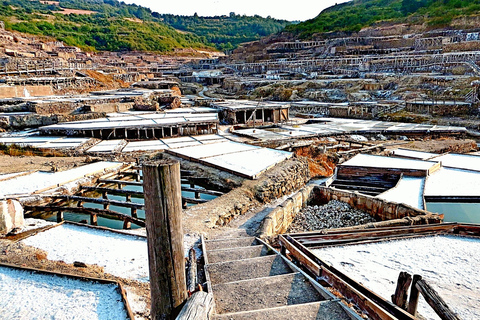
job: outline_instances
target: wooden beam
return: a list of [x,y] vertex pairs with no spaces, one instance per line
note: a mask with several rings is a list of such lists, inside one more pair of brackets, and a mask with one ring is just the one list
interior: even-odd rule
[[95,214],[101,217],[117,220],[121,220],[123,221],[128,220],[137,225],[141,227],[145,227],[145,221],[137,218],[133,217],[120,213],[114,211],[94,208],[75,207],[61,206],[24,206],[25,212],[33,211],[56,212],[62,212],[62,217],[64,212],[68,212],[91,215]]
[[439,317],[443,320],[461,320],[448,306],[445,302],[431,286],[424,280],[420,278],[416,283],[415,286],[417,289],[423,296],[426,302],[432,307]]
[[134,191],[121,189],[109,188],[100,187],[86,186],[84,186],[80,187],[84,190],[89,191],[94,191],[99,193],[106,192],[110,194],[117,195],[126,196],[130,195],[136,198],[141,198],[145,197],[143,191]]
[[109,179],[100,179],[99,178],[98,183],[115,184],[125,185],[138,186],[143,186],[143,184],[142,182],[132,181],[121,180]]
[[152,164],[144,164],[143,169],[144,179],[145,207],[146,223],[148,242],[151,300],[151,316],[153,320],[168,319],[174,314],[176,308],[182,305],[187,297],[183,240],[181,191],[180,176],[180,166],[178,161],[165,160]]
[[123,207],[140,209],[144,209],[144,204],[122,201],[114,200],[98,198],[93,198],[77,196],[63,195],[59,195],[57,196],[52,196],[52,198],[58,199],[80,201],[89,203],[93,203],[105,205],[113,205]]

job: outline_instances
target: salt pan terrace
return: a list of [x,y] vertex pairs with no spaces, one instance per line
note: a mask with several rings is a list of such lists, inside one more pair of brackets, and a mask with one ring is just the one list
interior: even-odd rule
[[61,135],[83,137],[93,137],[101,139],[150,139],[201,134],[213,134],[217,133],[218,116],[214,109],[204,108],[180,108],[162,113],[148,112],[130,112],[110,114],[105,118],[56,124],[40,128],[42,135]]
[[[337,175],[331,186],[340,189],[355,189],[356,191],[369,194],[373,189],[389,183],[384,177],[388,176],[393,179],[393,187],[391,184],[381,192],[372,195],[385,200],[406,204],[416,208],[445,214],[445,221],[450,222],[454,221],[475,223],[480,220],[478,209],[480,202],[480,186],[478,182],[480,178],[480,156],[476,155],[454,154],[447,154],[443,155],[400,149],[393,151],[393,157],[388,157],[368,155],[358,155],[342,164],[337,168]],[[425,159],[429,160],[417,160],[412,158]],[[349,181],[347,176],[353,177]],[[407,155],[410,159],[405,158]]]
[[378,133],[385,134],[417,134],[440,133],[447,133],[454,134],[467,132],[467,128],[462,127],[444,126],[391,122],[335,118],[323,118],[313,120],[306,124],[293,126],[289,125],[282,125],[274,130],[256,129],[246,129],[236,130],[235,133],[241,135],[264,141],[271,140],[282,140],[292,138],[309,138],[321,136],[329,136],[343,134],[374,134]]

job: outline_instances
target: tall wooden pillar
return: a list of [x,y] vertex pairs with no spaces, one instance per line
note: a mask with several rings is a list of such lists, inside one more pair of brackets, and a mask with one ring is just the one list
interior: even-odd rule
[[146,225],[148,243],[149,265],[151,296],[151,316],[153,320],[171,319],[176,308],[180,306],[187,298],[184,251],[183,242],[183,232],[181,215],[182,211],[180,175],[180,167],[179,162],[175,161],[162,160],[156,163],[143,165]]

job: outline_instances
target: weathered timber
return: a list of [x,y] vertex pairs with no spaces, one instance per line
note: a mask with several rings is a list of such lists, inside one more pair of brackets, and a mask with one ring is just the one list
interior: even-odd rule
[[121,180],[111,179],[99,179],[98,182],[101,183],[109,184],[126,185],[139,186],[143,186],[143,184],[142,182],[132,181]]
[[414,275],[413,277],[410,294],[410,299],[409,299],[407,311],[411,314],[416,317],[417,310],[419,297],[419,291],[416,285],[419,280],[421,279],[421,275]]
[[189,259],[188,257],[189,262],[188,275],[188,279],[187,283],[188,285],[188,291],[193,293],[196,289],[197,277],[197,266],[196,253],[194,248],[189,249]]
[[52,196],[52,198],[67,200],[81,201],[82,202],[93,203],[107,205],[113,205],[123,207],[140,209],[144,209],[144,204],[129,202],[114,200],[99,198],[93,198],[77,196],[63,195],[59,195],[57,196]]
[[68,212],[84,214],[90,215],[94,214],[98,216],[110,219],[119,220],[123,221],[127,220],[141,227],[145,227],[145,221],[140,219],[123,214],[114,211],[102,209],[92,208],[77,207],[59,206],[24,206],[25,213],[26,212],[32,211],[36,212],[40,211],[49,212]]
[[136,191],[120,189],[109,188],[101,187],[85,186],[80,187],[84,190],[89,191],[94,191],[100,193],[106,192],[107,193],[115,195],[128,196],[132,196],[136,198],[141,198],[145,197],[143,191]]
[[347,276],[336,268],[325,263],[317,257],[301,244],[289,235],[280,235],[279,240],[281,244],[288,250],[293,258],[297,260],[310,271],[314,270],[313,274],[326,280],[331,285],[341,292],[341,294],[352,300],[373,319],[381,320],[390,319],[400,319],[411,320],[415,318],[412,315],[379,296],[367,288]]
[[225,193],[222,192],[210,190],[194,188],[184,187],[182,187],[181,190],[184,191],[193,192],[197,193],[210,195],[217,196],[221,196]]
[[210,200],[203,199],[199,199],[186,197],[182,197],[182,201],[187,202],[185,203],[198,204],[205,203],[209,201]]
[[183,304],[187,297],[183,240],[181,191],[180,178],[180,166],[178,161],[163,161],[153,164],[145,164],[142,169],[144,176],[145,209],[148,244],[151,297],[151,316],[153,320],[166,319],[171,319],[176,308]]
[[431,286],[424,280],[421,278],[416,281],[415,287],[422,295],[427,303],[432,307],[439,317],[443,320],[461,320],[448,306],[445,302]]
[[213,309],[213,296],[211,293],[207,293],[203,291],[199,291],[194,293],[191,297],[186,303],[177,317],[176,320],[207,320]]
[[392,302],[396,305],[405,310],[407,309],[408,289],[412,281],[412,278],[410,274],[406,272],[400,272],[397,284],[396,290],[394,295],[392,295]]

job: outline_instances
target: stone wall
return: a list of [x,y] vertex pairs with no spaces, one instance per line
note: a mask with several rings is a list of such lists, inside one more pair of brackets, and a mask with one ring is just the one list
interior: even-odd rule
[[263,238],[272,237],[280,234],[285,233],[297,214],[307,205],[314,205],[325,204],[332,200],[336,200],[344,202],[348,204],[352,207],[367,212],[379,222],[372,223],[363,226],[349,227],[352,228],[361,228],[366,227],[371,228],[415,224],[432,223],[438,223],[442,221],[444,215],[439,215],[405,205],[400,203],[390,202],[370,196],[309,184],[275,208],[265,217],[259,230],[259,237]]
[[35,86],[30,86],[0,86],[0,98],[14,98],[30,96],[33,97],[45,96],[49,96],[53,95],[53,91],[52,86],[45,85]]
[[19,202],[15,200],[10,200],[0,201],[0,234],[7,234],[15,228],[19,228],[24,226],[24,219],[23,208]]
[[185,219],[184,224],[189,232],[196,232],[195,228],[195,224],[200,223],[209,227],[213,228],[226,225],[237,216],[244,214],[251,209],[272,201],[289,194],[303,187],[310,178],[309,175],[308,164],[305,159],[295,157],[285,161],[268,171],[257,180],[245,180],[241,186],[220,197],[206,203],[197,205],[187,209],[184,213]]

